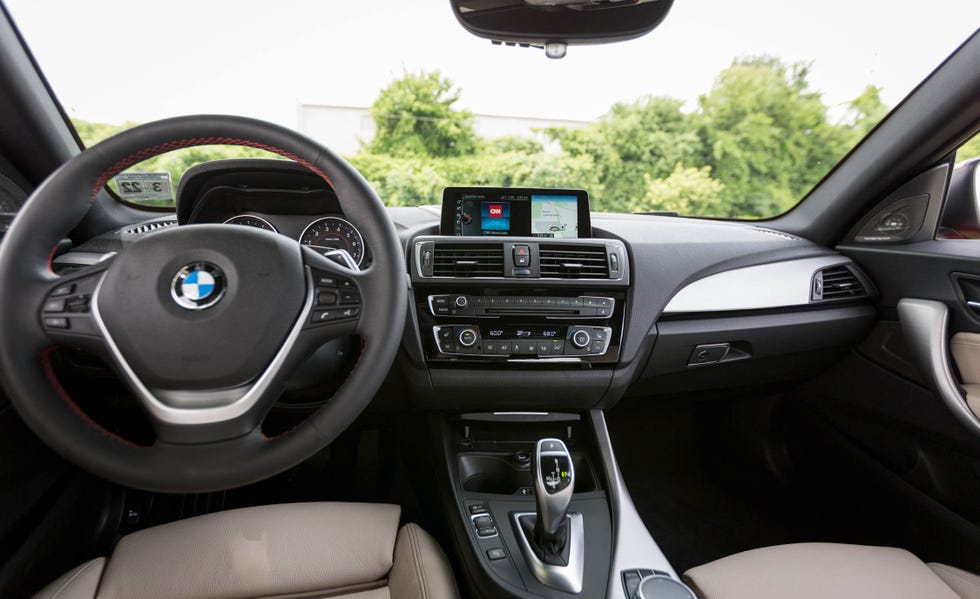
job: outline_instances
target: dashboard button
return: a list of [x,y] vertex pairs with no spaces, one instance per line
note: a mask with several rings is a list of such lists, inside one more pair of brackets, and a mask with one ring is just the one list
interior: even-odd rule
[[517,267],[528,267],[530,264],[530,251],[528,245],[514,245],[513,250],[513,255],[514,265]]

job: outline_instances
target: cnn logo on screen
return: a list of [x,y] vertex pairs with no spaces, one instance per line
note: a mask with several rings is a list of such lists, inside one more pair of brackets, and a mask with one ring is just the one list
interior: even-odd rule
[[499,218],[503,216],[503,206],[500,204],[491,204],[489,207],[489,216],[493,218]]

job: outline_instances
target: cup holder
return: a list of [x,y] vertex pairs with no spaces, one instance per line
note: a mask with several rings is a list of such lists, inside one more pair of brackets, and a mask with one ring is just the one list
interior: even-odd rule
[[[530,463],[520,463],[512,453],[496,452],[475,452],[457,454],[457,470],[463,491],[493,494],[512,495],[516,494],[525,495],[530,493],[522,491],[533,487]],[[596,490],[595,477],[588,459],[584,455],[573,453],[572,457],[575,470],[575,485],[574,492],[586,492]]]

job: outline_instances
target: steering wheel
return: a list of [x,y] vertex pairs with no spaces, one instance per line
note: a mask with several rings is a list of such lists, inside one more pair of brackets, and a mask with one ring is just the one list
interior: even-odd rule
[[[36,434],[68,460],[97,475],[130,487],[163,492],[202,492],[225,489],[261,480],[295,465],[332,442],[370,402],[395,358],[406,313],[405,257],[393,225],[381,201],[358,172],[328,149],[289,129],[256,120],[229,116],[193,116],[163,120],[127,130],[78,154],[49,177],[30,197],[0,244],[0,376],[13,406]],[[105,261],[59,278],[51,269],[53,249],[82,220],[109,179],[129,166],[170,150],[209,144],[238,145],[264,149],[295,161],[324,179],[335,190],[346,218],[361,230],[375,257],[368,270],[346,267],[279,234],[247,227],[210,224],[168,227],[145,235]],[[156,440],[144,447],[104,429],[81,409],[57,379],[50,356],[57,346],[81,348],[102,356],[129,386],[153,424]],[[362,340],[361,354],[342,386],[321,408],[291,430],[270,439],[260,425],[291,374],[317,348],[333,338],[357,334]]]

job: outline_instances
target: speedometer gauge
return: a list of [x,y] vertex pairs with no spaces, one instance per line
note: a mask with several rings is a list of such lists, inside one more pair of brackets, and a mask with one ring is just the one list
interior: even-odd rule
[[339,217],[325,217],[310,223],[303,232],[300,238],[300,243],[322,252],[338,249],[347,251],[356,263],[360,265],[364,258],[364,244],[362,234],[349,222]]
[[261,217],[250,215],[239,215],[228,219],[224,223],[258,228],[274,232],[278,232],[276,228],[270,223]]

